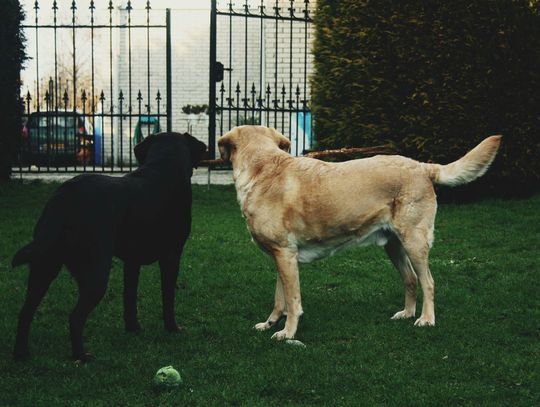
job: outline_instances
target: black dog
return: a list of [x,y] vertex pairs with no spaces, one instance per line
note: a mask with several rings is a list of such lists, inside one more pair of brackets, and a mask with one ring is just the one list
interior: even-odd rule
[[15,359],[23,359],[29,355],[28,338],[33,314],[64,263],[77,282],[79,290],[78,301],[69,318],[73,359],[84,362],[92,357],[83,350],[82,332],[88,316],[105,294],[113,255],[124,261],[124,316],[126,331],[139,331],[136,300],[140,266],[158,261],[160,266],[164,324],[166,330],[174,332],[179,329],[174,316],[174,294],[182,250],[191,228],[191,207],[192,203],[191,178],[193,170],[205,154],[206,145],[188,134],[163,133],[149,136],[135,147],[135,155],[140,165],[137,170],[121,178],[98,175],[82,175],[65,182],[50,198],[35,228],[32,242],[17,252],[12,261],[13,267],[28,263],[30,268],[26,300],[20,312],[14,354]]

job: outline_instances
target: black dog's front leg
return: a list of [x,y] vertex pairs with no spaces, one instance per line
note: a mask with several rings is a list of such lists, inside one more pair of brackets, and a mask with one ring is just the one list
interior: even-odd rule
[[137,314],[137,293],[139,280],[140,266],[139,264],[124,263],[124,290],[123,295],[125,330],[129,332],[137,332],[141,330],[141,327],[138,321]]
[[180,253],[170,254],[159,261],[161,273],[161,283],[163,306],[163,316],[165,329],[170,332],[176,332],[180,331],[180,327],[177,325],[174,310],[174,304],[176,284],[179,271],[179,267],[181,252]]

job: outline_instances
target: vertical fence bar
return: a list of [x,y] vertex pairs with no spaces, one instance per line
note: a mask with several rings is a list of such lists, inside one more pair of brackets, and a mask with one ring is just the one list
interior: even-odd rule
[[243,104],[244,110],[243,112],[244,124],[248,124],[248,100],[249,102],[248,95],[248,50],[248,21],[249,7],[248,0],[246,0],[244,7],[245,16],[244,48],[244,95]]
[[230,130],[232,127],[232,107],[233,103],[232,94],[232,55],[233,49],[232,34],[233,33],[232,28],[232,20],[233,22],[232,13],[233,11],[232,6],[232,2],[229,2],[229,69],[228,73],[229,78],[228,93],[228,100],[227,98],[229,108],[228,113],[228,129]]
[[171,11],[168,7],[166,10],[166,90],[167,106],[166,104],[167,123],[166,128],[167,132],[172,132],[172,66],[171,43]]
[[83,171],[86,172],[87,160],[88,162],[90,152],[89,147],[88,141],[87,137],[89,136],[86,131],[86,99],[87,101],[86,91],[83,89],[81,97],[82,107],[82,125],[83,131],[79,133],[79,137],[81,137],[82,145],[81,149],[82,153]]
[[[303,98],[302,102],[303,122],[303,127],[304,147],[306,144],[306,130],[307,100],[307,56],[308,48],[307,50],[308,32],[309,8],[309,0],[304,0],[305,5],[304,14],[304,69]],[[308,148],[311,149],[312,144],[312,140],[309,140],[309,144]]]
[[126,9],[128,13],[128,28],[127,26],[128,34],[128,90],[129,104],[128,108],[129,126],[129,133],[128,137],[129,141],[129,166],[130,172],[133,168],[133,143],[132,116],[133,112],[132,103],[132,63],[131,40],[131,12],[132,8],[131,1],[129,0],[126,5]]
[[[40,153],[41,144],[40,119],[40,92],[39,63],[39,34],[38,25],[39,21],[38,16],[39,4],[37,0],[36,0],[34,4],[35,16],[35,21],[36,29],[35,27],[36,50],[36,94],[35,103],[37,103],[36,109],[37,115],[36,114],[37,124],[37,146],[36,157],[39,157]],[[38,165],[38,173],[40,170],[41,165]],[[32,133],[29,133],[30,138]],[[32,154],[29,155],[32,156]]]
[[286,100],[286,88],[284,83],[282,84],[281,97],[281,133],[284,134],[285,132],[285,116],[286,104],[285,106]]
[[278,126],[278,98],[278,45],[279,34],[278,29],[278,24],[280,16],[279,9],[280,11],[278,0],[276,0],[274,9],[275,11],[275,46],[274,77],[274,99],[275,97],[274,104],[274,126],[277,130]]
[[241,83],[237,82],[236,91],[235,89],[236,99],[236,125],[240,125],[240,101],[241,101],[240,97],[241,91],[240,84]]
[[[91,25],[90,34],[91,32],[91,100],[92,122],[92,130],[93,150],[92,171],[96,171],[96,158],[97,154],[96,150],[97,146],[96,139],[96,117],[95,113],[96,109],[95,80],[95,72],[94,49],[94,14],[95,8],[94,1],[92,0],[89,7],[91,15],[90,19]],[[100,140],[101,144],[103,141],[102,136]],[[104,157],[100,156],[101,160]]]
[[146,5],[147,22],[146,27],[147,52],[147,110],[146,108],[147,113],[148,135],[152,134],[151,133],[150,109],[151,103],[150,88],[150,10],[151,8],[149,0],[147,0]]
[[215,70],[216,60],[216,47],[217,33],[216,29],[217,19],[217,7],[216,0],[211,0],[210,27],[210,61],[209,72],[209,102],[208,106],[209,120],[208,149],[209,157],[213,160],[215,157],[216,117],[216,74]]
[[105,142],[104,138],[105,122],[105,113],[104,104],[105,96],[103,90],[102,90],[99,97],[101,108],[101,127],[102,131],[101,138],[101,146],[100,144],[101,152],[101,167],[102,173],[105,169]]
[[157,132],[160,132],[161,130],[160,108],[161,106],[161,95],[159,90],[158,88],[157,94],[155,100],[156,100],[157,108]]
[[124,96],[122,90],[120,90],[118,99],[119,119],[119,130],[120,138],[119,153],[119,157],[120,171],[123,171],[124,167],[123,143],[123,106]]
[[29,91],[27,91],[26,100],[26,115],[27,119],[26,134],[26,148],[27,150],[25,154],[21,154],[22,158],[28,159],[28,163],[27,163],[29,172],[31,169],[31,162],[29,158],[31,154],[31,147],[30,122],[31,100],[32,99]]
[[223,131],[224,113],[223,106],[224,108],[224,98],[225,88],[223,82],[221,83],[220,92],[220,110],[219,108],[220,114],[220,135],[223,135]]
[[76,30],[75,26],[76,18],[76,10],[77,8],[75,0],[73,0],[71,5],[72,15],[72,43],[73,75],[72,81],[73,91],[73,102],[72,100],[73,108],[73,116],[74,146],[74,150],[73,155],[75,166],[76,167],[78,163],[78,159],[77,154],[79,145],[78,132],[77,114],[76,110],[77,104],[77,82],[76,59]]
[[52,5],[53,15],[53,24],[54,46],[54,95],[52,99],[54,102],[54,107],[55,115],[54,120],[55,124],[54,129],[55,149],[55,161],[57,160],[58,154],[58,90],[58,70],[57,47],[57,9],[58,11],[57,1],[55,0]]
[[68,127],[68,115],[67,111],[69,96],[68,98],[67,88],[64,91],[63,99],[64,105],[64,112],[63,116],[64,124],[64,152],[62,160],[64,160],[65,172],[69,171],[68,170],[68,161],[67,157],[69,157],[69,144],[67,131]]
[[110,149],[111,147],[110,155],[110,159],[111,171],[115,170],[114,169],[114,136],[114,105],[113,82],[112,72],[113,70],[113,51],[112,53],[113,45],[113,35],[112,18],[113,4],[112,0],[111,0],[108,7],[109,11],[109,75],[110,97],[109,104],[110,102]]
[[46,149],[47,157],[46,166],[48,172],[49,170],[51,158],[50,133],[50,118],[49,114],[50,106],[50,95],[49,90],[46,90],[44,99],[45,101],[45,124],[46,122],[45,131]]
[[[289,99],[288,103],[289,109],[289,140],[292,136],[292,121],[293,107],[292,102],[293,86],[292,81],[293,83],[293,21],[295,16],[294,13],[294,0],[290,0],[290,6],[289,10],[290,14],[290,27],[289,50]],[[298,145],[296,143],[296,152],[297,150]]]
[[262,108],[263,94],[263,69],[264,51],[265,53],[264,46],[264,15],[265,15],[264,11],[265,7],[264,4],[264,0],[261,0],[260,9],[260,41],[259,54],[260,52],[259,59],[259,94],[258,105],[260,109],[259,112],[258,124],[263,124],[262,118],[263,118]]

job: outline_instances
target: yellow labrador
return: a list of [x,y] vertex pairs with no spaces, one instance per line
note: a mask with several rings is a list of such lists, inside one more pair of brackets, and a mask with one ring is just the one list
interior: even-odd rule
[[415,316],[417,279],[418,274],[424,295],[422,312],[415,326],[435,325],[434,300],[434,284],[428,265],[428,254],[433,242],[434,222],[437,206],[433,183],[454,186],[470,182],[484,174],[494,159],[501,141],[501,136],[490,136],[462,158],[448,165],[422,163],[400,156],[378,156],[339,163],[330,163],[304,157],[293,157],[288,152],[290,141],[274,129],[258,126],[241,126],[233,129],[219,139],[218,144],[222,159],[231,162],[238,200],[250,232],[255,242],[275,260],[278,274],[275,292],[275,305],[267,320],[254,326],[258,330],[270,329],[283,315],[287,317],[284,329],[272,335],[276,339],[294,338],[302,311],[298,266],[298,262],[309,262],[331,255],[339,250],[356,245],[376,244],[384,247],[395,267],[399,270],[405,289],[405,307],[391,318],[400,319]]

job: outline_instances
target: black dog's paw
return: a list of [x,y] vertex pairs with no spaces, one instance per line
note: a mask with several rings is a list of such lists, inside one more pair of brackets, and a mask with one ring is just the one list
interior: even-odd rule
[[20,348],[16,347],[13,352],[13,359],[16,361],[25,361],[29,359],[30,355],[29,349],[27,348]]
[[81,355],[74,355],[73,357],[75,365],[78,366],[92,361],[96,359],[95,358],[91,353],[87,352]]
[[141,325],[137,322],[131,322],[125,324],[125,331],[131,333],[137,333],[141,331],[142,330]]
[[173,324],[165,324],[165,329],[167,332],[174,333],[178,333],[184,330],[185,328],[182,326],[178,325],[175,323]]

